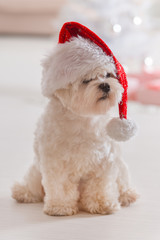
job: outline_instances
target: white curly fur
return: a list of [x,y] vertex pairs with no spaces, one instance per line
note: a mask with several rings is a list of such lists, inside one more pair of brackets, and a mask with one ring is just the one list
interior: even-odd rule
[[[119,145],[108,137],[107,132],[107,126],[108,122],[114,115],[113,107],[117,107],[122,95],[123,89],[115,77],[115,70],[112,60],[104,56],[100,48],[93,44],[89,45],[88,40],[78,38],[64,44],[60,44],[44,63],[44,70],[42,84],[42,92],[50,99],[44,113],[38,123],[35,135],[35,160],[25,177],[23,184],[16,183],[12,189],[12,197],[19,202],[35,202],[44,201],[44,213],[51,215],[71,215],[77,213],[80,208],[91,213],[109,214],[114,212],[119,209],[121,205],[126,206],[135,201],[138,195],[131,187],[127,168],[125,163],[123,162]],[[109,93],[105,94],[98,86],[103,83],[107,83],[111,86]],[[108,78],[105,77],[107,72],[113,73],[114,75]],[[83,83],[84,78],[88,80],[93,79],[88,83]],[[85,49],[84,57],[81,55]],[[83,60],[81,65],[77,63]],[[96,59],[99,54],[99,60]]]

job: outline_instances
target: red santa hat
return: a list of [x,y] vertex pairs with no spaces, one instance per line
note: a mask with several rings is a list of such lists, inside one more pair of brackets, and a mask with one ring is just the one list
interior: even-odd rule
[[[133,121],[127,119],[127,91],[128,85],[126,75],[124,70],[122,66],[115,57],[110,49],[103,40],[99,38],[96,34],[86,27],[76,22],[68,22],[63,25],[59,35],[59,40],[58,45],[64,45],[71,41],[73,39],[81,37],[83,39],[91,40],[90,41],[91,45],[93,42],[97,47],[98,45],[100,51],[100,55],[105,55],[105,58],[110,59],[114,65],[116,70],[116,76],[119,82],[122,86],[124,90],[123,93],[121,101],[119,104],[119,118],[114,118],[108,123],[107,130],[109,136],[114,139],[118,141],[125,141],[129,139],[134,135],[135,135],[136,130],[136,126]],[[45,95],[49,95],[49,91],[54,90],[55,90],[61,87],[61,84],[65,84],[66,84],[68,80],[62,79],[63,83],[59,81],[53,86],[49,85],[51,81],[48,81],[48,84],[47,89],[49,89],[47,93],[47,94],[45,94],[45,87],[44,87],[43,86],[43,80],[42,83],[42,91],[43,89],[44,88],[44,96]],[[57,55],[57,59],[61,54],[61,59],[59,59],[59,61],[63,61],[64,55],[59,52]],[[55,68],[58,72],[59,65],[56,65]],[[70,82],[72,82],[72,78],[70,75]],[[55,55],[53,61],[55,61],[56,57]],[[66,67],[67,70],[70,67]],[[63,77],[59,77],[60,80]],[[48,77],[47,81],[50,78]],[[45,64],[47,65],[47,61]],[[51,75],[49,74],[47,73],[47,75]],[[77,68],[76,66],[75,69]]]
[[66,41],[70,41],[71,38],[74,37],[80,36],[93,42],[97,45],[105,52],[107,56],[111,56],[113,58],[117,73],[117,77],[119,81],[123,87],[124,91],[123,93],[122,100],[119,104],[119,114],[121,119],[124,118],[126,119],[127,117],[127,91],[128,85],[126,75],[124,70],[122,66],[115,57],[112,52],[103,40],[99,38],[96,34],[86,27],[76,22],[68,22],[63,25],[59,35],[59,43],[65,43]]

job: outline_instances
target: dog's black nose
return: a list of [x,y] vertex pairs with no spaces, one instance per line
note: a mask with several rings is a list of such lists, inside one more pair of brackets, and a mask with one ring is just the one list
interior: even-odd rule
[[99,89],[100,89],[106,93],[108,93],[110,90],[110,85],[107,83],[103,83],[99,85]]

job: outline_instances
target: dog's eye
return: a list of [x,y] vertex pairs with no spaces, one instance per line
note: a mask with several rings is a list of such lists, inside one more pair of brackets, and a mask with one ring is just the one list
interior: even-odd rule
[[83,84],[87,84],[93,80],[91,79],[89,80],[85,80],[84,79]]
[[105,77],[108,78],[112,77],[111,76],[111,73],[107,73]]

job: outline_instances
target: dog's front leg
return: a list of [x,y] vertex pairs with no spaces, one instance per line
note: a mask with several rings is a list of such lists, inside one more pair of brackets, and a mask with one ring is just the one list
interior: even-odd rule
[[119,201],[122,207],[123,206],[127,206],[134,202],[139,198],[139,194],[137,194],[136,190],[131,186],[129,173],[127,165],[125,163],[122,158],[120,158],[120,157],[116,159],[117,165],[119,169],[119,171],[117,181],[118,186],[119,190]]
[[78,211],[78,204],[77,204],[79,196],[78,187],[76,183],[72,183],[65,172],[64,169],[56,168],[49,166],[48,165],[49,169],[43,169],[42,178],[42,182],[44,189],[45,193],[44,204],[44,212],[49,215],[61,216],[70,215],[76,214]]
[[82,181],[80,190],[81,190],[80,200],[81,206],[82,209],[91,213],[108,214],[110,214],[116,211],[120,208],[120,205],[118,201],[118,190],[116,181],[114,171],[111,170],[111,169],[106,172],[107,173],[103,173],[97,177],[96,178],[96,174],[84,181]]

